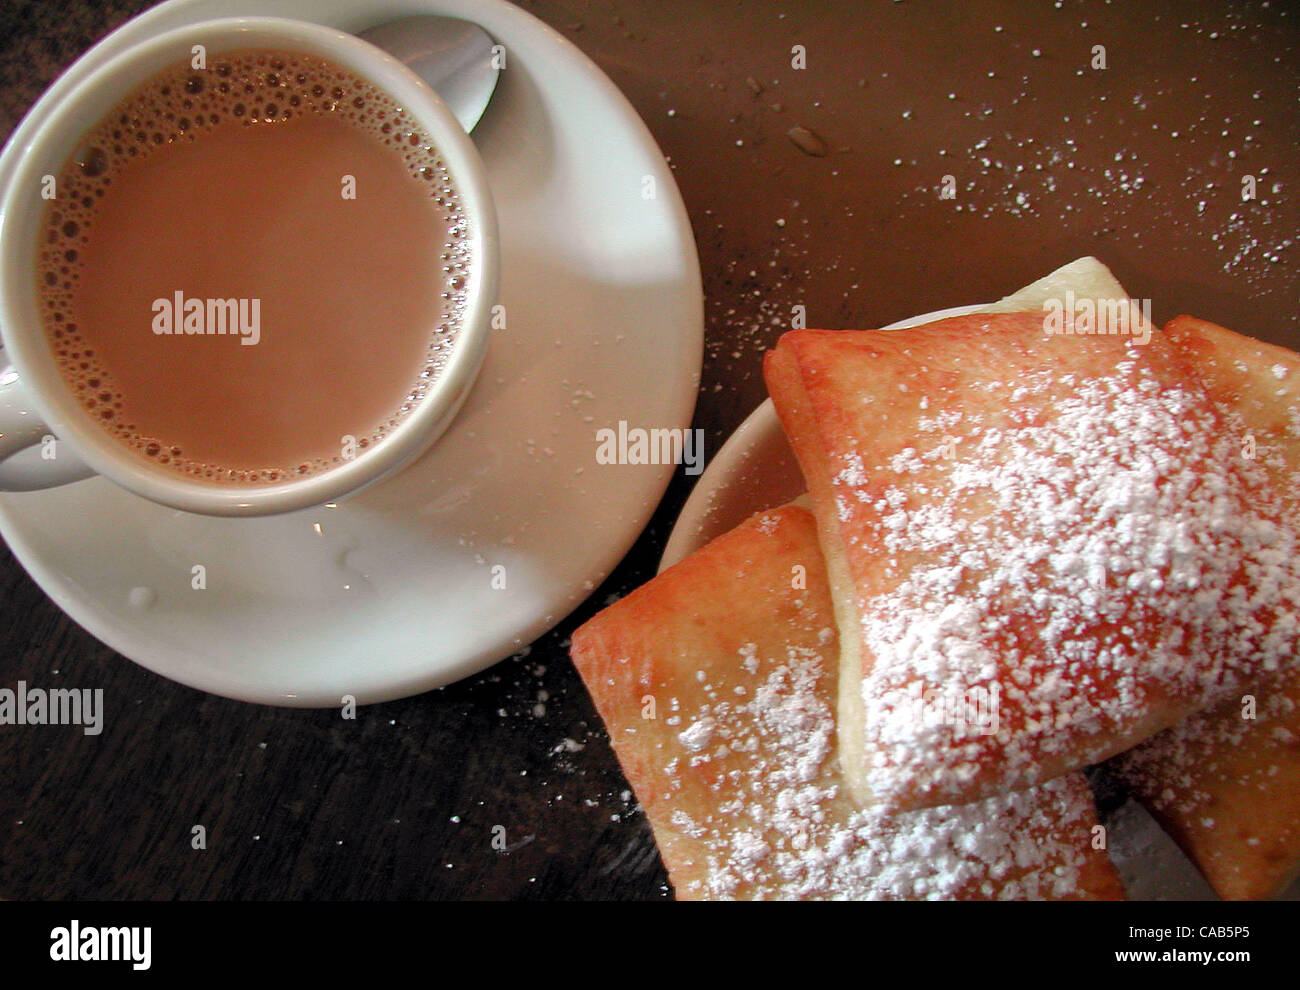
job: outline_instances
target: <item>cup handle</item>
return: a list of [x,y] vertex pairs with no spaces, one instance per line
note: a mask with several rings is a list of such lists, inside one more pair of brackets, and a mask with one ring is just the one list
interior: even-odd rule
[[[54,438],[31,402],[15,368],[5,360],[4,355],[0,350],[0,492],[29,491],[53,487],[93,476],[95,472],[87,466],[61,441]],[[40,457],[21,452],[40,444]]]

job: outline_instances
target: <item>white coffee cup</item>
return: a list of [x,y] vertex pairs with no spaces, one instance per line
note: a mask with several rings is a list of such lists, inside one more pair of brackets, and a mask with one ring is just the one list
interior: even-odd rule
[[[35,124],[23,147],[7,149],[20,158],[0,196],[0,332],[8,365],[0,374],[0,490],[46,488],[95,473],[155,502],[187,511],[226,516],[265,515],[308,507],[339,499],[400,469],[427,449],[448,426],[470,390],[483,360],[499,276],[499,251],[495,212],[483,166],[470,139],[441,99],[408,68],[379,49],[344,32],[305,22],[259,17],[207,21],[157,35],[112,58],[81,80]],[[208,58],[232,49],[284,50],[322,57],[376,85],[414,116],[445,162],[457,190],[469,230],[464,313],[451,354],[436,379],[412,410],[383,438],[341,464],[305,478],[260,485],[231,485],[191,478],[140,458],[93,420],[64,381],[41,319],[36,271],[44,204],[40,194],[44,177],[59,174],[83,136],[137,86],[168,66],[190,57],[194,45],[203,45]],[[53,459],[34,456],[27,448],[49,443],[56,436]],[[395,243],[394,251],[411,249]]]

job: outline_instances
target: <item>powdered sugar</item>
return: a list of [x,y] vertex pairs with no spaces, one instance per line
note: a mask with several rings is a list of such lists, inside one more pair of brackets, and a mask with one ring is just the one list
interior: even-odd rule
[[[869,786],[886,803],[906,793],[952,798],[990,767],[1004,788],[1043,780],[1043,757],[1079,748],[1144,720],[1172,697],[1187,710],[1237,689],[1247,675],[1275,668],[1296,653],[1300,581],[1294,533],[1251,507],[1259,468],[1244,461],[1201,395],[1161,386],[1132,347],[1114,375],[1081,380],[1044,371],[1014,380],[975,382],[976,391],[1007,398],[996,424],[967,416],[957,455],[941,432],[955,423],[920,422],[915,442],[886,461],[899,480],[882,491],[836,489],[843,505],[870,498],[876,521],[866,540],[879,542],[890,591],[860,601],[862,642],[873,663],[863,679]],[[961,695],[1000,684],[1002,717],[997,732],[972,733],[943,720],[918,720],[904,702],[911,696]]]
[[705,747],[712,737],[716,724],[712,718],[706,716],[695,722],[687,729],[678,734],[678,738],[681,743],[688,751],[697,752]]
[[[788,646],[783,654],[761,659],[767,673],[747,704],[707,703],[688,715],[692,727],[707,725],[711,745],[753,755],[743,771],[729,773],[720,787],[740,797],[720,803],[715,814],[693,819],[679,812],[670,817],[675,828],[705,844],[708,876],[692,892],[718,897],[897,899],[970,897],[1057,898],[1077,895],[1088,852],[1093,811],[1087,786],[1077,774],[1031,790],[960,808],[942,808],[895,816],[857,809],[841,795],[833,749],[835,722],[821,656],[815,651]],[[691,762],[707,762],[710,756],[692,751]],[[754,657],[753,645],[743,648],[742,656]]]

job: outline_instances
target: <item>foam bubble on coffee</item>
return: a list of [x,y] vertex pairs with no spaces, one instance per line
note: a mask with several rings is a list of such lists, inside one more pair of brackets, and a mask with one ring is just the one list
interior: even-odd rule
[[435,205],[445,223],[446,238],[439,256],[441,278],[439,311],[429,330],[424,362],[387,414],[356,431],[357,454],[384,439],[424,397],[449,359],[465,309],[472,256],[469,222],[449,169],[411,114],[373,84],[336,65],[313,56],[287,52],[239,51],[210,55],[208,69],[196,71],[184,62],[153,76],[87,134],[57,180],[58,195],[48,206],[36,278],[47,336],[64,377],[85,411],[119,440],[152,461],[197,479],[236,484],[266,484],[308,476],[330,469],[348,458],[344,452],[258,466],[233,466],[193,457],[174,438],[152,434],[131,419],[121,384],[103,362],[81,324],[78,292],[85,274],[82,255],[115,182],[131,169],[169,148],[199,141],[226,128],[271,128],[301,116],[326,115],[349,123],[398,156],[409,177]]

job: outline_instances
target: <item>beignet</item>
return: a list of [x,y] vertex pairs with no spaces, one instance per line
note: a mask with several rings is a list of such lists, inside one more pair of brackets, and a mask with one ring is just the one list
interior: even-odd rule
[[[1221,896],[1227,899],[1260,899],[1278,896],[1300,871],[1300,673],[1292,670],[1267,678],[1213,708],[1195,714],[1112,762],[1130,791],[1152,812]],[[1242,457],[1256,468],[1262,509],[1271,506],[1293,522],[1300,518],[1300,355],[1185,315],[1169,323],[1164,331],[1197,368]],[[1293,599],[1286,610],[1273,617],[1270,626],[1294,629],[1300,602]]]
[[848,796],[836,752],[835,701],[838,649],[830,596],[812,516],[799,506],[759,513],[597,615],[574,634],[571,654],[607,726],[616,754],[649,819],[678,898],[850,898],[854,899],[985,898],[1113,898],[1122,896],[1119,879],[1099,843],[1092,795],[1082,774],[1072,774],[1044,786],[960,808],[939,808],[899,815],[858,808]]
[[1293,598],[1297,584],[1294,534],[1255,510],[1236,446],[1197,376],[1167,338],[1141,322],[1135,308],[1126,334],[1089,332],[1068,322],[1048,334],[1043,313],[975,314],[893,331],[794,331],[783,336],[764,364],[769,390],[808,484],[827,563],[841,643],[838,720],[841,762],[856,801],[895,810],[968,802],[1045,781],[1116,754],[1287,662],[1294,656],[1294,629],[1258,636],[1256,629]]

